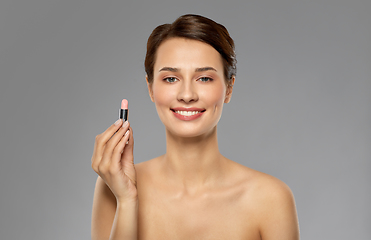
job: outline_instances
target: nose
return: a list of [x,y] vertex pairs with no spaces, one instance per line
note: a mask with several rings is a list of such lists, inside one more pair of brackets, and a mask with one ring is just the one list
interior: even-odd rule
[[198,99],[197,89],[196,88],[192,82],[192,81],[183,80],[179,87],[177,97],[178,101],[182,101],[186,103],[187,103],[199,100]]

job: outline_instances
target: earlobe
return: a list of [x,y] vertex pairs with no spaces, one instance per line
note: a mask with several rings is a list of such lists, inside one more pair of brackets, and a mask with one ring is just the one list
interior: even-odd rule
[[234,82],[235,82],[235,76],[233,75],[231,79],[228,83],[227,87],[225,100],[224,103],[229,103],[232,95]]
[[149,95],[151,99],[152,102],[154,102],[153,93],[152,87],[152,83],[149,83],[147,74],[146,76],[146,80],[149,93]]

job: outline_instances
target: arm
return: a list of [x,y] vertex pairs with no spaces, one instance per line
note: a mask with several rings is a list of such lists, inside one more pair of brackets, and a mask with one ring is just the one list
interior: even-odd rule
[[260,232],[262,240],[300,240],[299,232],[299,228],[297,215],[294,197],[289,187],[285,184],[277,179],[267,188],[261,199],[261,207]]
[[96,183],[93,205],[92,216],[92,225],[91,234],[93,240],[114,239],[137,240],[137,225],[138,201],[136,183],[136,173],[134,165],[133,152],[133,143],[132,130],[128,124],[122,125],[122,121],[112,125],[103,133],[97,136],[92,159],[92,167],[99,176]]
[[137,239],[137,224],[138,206],[137,201],[130,201],[119,203],[117,203],[116,199],[109,188],[102,179],[100,176],[97,179],[94,196],[92,215],[91,232],[92,240],[113,239]]
[[132,202],[126,202],[118,203],[117,206],[114,220],[110,239],[118,239],[137,240],[137,227],[138,205],[138,201],[134,201]]

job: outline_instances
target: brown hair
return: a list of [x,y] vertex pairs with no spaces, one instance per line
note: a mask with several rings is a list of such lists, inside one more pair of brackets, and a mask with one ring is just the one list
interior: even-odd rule
[[224,74],[227,84],[229,84],[232,77],[236,75],[236,61],[234,43],[227,30],[223,25],[219,24],[208,18],[197,15],[188,14],[180,17],[171,24],[164,24],[155,28],[148,39],[147,46],[147,51],[145,59],[145,70],[148,77],[148,82],[153,83],[153,72],[156,56],[156,52],[161,43],[170,38],[178,37],[200,41],[209,44],[221,54],[223,60]]

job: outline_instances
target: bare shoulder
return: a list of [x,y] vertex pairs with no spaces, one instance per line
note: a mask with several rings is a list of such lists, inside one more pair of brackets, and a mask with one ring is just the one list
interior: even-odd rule
[[279,179],[275,177],[265,173],[254,170],[253,170],[255,173],[255,177],[253,181],[253,183],[255,187],[255,192],[260,199],[258,200],[261,200],[265,202],[271,202],[271,201],[276,203],[281,201],[284,202],[291,202],[293,198],[293,195],[291,190],[287,184]]
[[279,179],[275,177],[270,175],[253,169],[240,164],[236,162],[232,162],[232,167],[234,174],[246,189],[248,189],[249,195],[252,194],[255,196],[256,200],[263,201],[283,201],[290,200],[293,196],[292,192],[288,185]]
[[[158,163],[162,156],[160,156],[155,158],[139,163],[135,164],[135,170],[136,168],[138,186],[136,187],[140,187],[140,185],[142,184],[140,183],[147,184],[153,179],[157,177],[155,176],[158,176],[159,165]],[[143,186],[141,186],[141,187],[145,187]]]
[[239,178],[244,191],[243,204],[242,208],[249,209],[249,213],[253,215],[259,229],[262,239],[272,239],[299,240],[299,228],[294,196],[287,184],[277,178],[265,173],[249,168],[235,162],[234,167],[235,175]]
[[155,158],[139,163],[135,164],[135,168],[138,174],[139,171],[139,174],[144,173],[154,172],[158,167],[158,164],[157,164],[159,160],[162,156],[160,156]]

